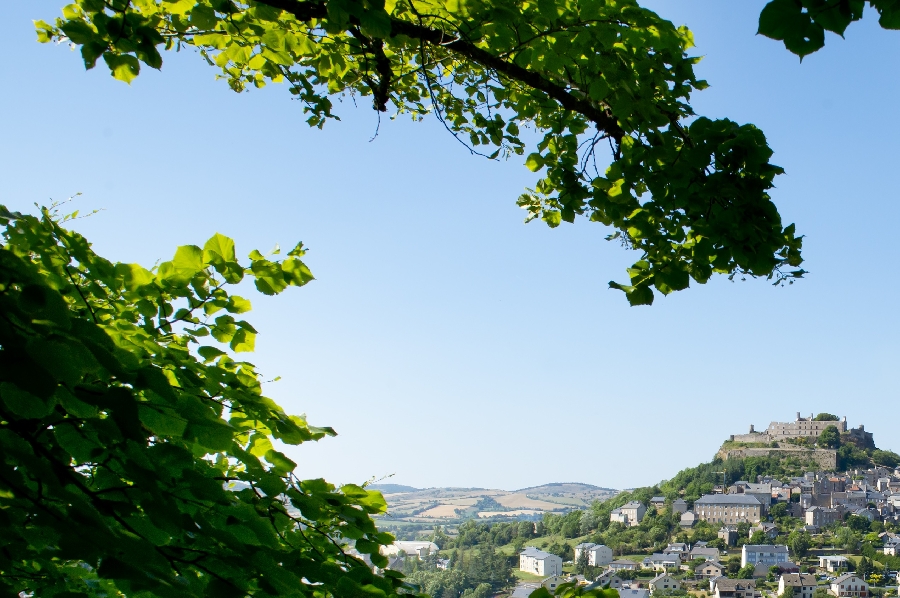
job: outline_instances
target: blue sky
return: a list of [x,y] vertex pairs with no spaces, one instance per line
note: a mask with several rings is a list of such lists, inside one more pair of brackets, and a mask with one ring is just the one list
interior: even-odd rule
[[306,242],[316,282],[276,298],[249,295],[255,306],[248,319],[261,331],[252,360],[266,375],[283,377],[266,391],[292,413],[306,413],[312,423],[335,426],[340,436],[293,450],[301,475],[348,483],[394,474],[390,481],[417,486],[475,486],[512,489],[556,481],[578,481],[619,488],[650,484],[712,457],[726,435],[812,412],[831,411],[874,432],[879,446],[900,451],[896,430],[898,335],[897,161],[900,138],[896,68],[900,33],[880,30],[872,16],[801,63],[778,43],[755,35],[760,2],[648,2],[660,15],[693,29],[702,61],[696,69],[712,86],[693,98],[697,113],[760,125],[776,152],[773,161],[787,169],[773,195],[783,215],[804,234],[808,278],[789,288],[720,279],[659,300],[650,308],[631,308],[606,282],[623,279],[635,256],[602,239],[609,231],[585,221],[551,230],[539,222],[526,225],[514,199],[536,179],[517,158],[498,163],[471,156],[434,122],[384,121],[374,142],[375,114],[367,104],[337,106],[343,121],[312,131],[283,85],[236,95],[191,51],[167,54],[161,73],[146,69],[130,87],[113,80],[100,68],[86,73],[76,52],[36,43],[30,20],[57,16],[63,0],[32,0],[0,4],[0,77],[0,202],[19,210],[81,192],[76,208],[105,210],[75,224],[107,258],[151,265],[182,244],[200,244],[216,231],[234,237],[241,252]]

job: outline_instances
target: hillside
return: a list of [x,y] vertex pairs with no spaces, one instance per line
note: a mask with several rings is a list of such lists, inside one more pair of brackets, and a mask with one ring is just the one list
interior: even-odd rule
[[538,519],[545,513],[563,513],[576,509],[586,508],[596,501],[603,501],[617,494],[618,490],[579,483],[553,483],[512,491],[495,489],[446,487],[421,489],[395,484],[376,484],[369,487],[383,492],[388,505],[388,513],[383,519],[396,523],[442,525],[460,522],[467,519],[513,520],[518,519]]

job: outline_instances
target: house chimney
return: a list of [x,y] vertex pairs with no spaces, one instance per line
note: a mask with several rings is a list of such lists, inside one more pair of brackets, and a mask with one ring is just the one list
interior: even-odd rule
[[750,429],[749,431],[751,434],[755,433],[754,425],[752,424],[750,425]]
[[797,412],[796,415],[796,420],[799,421],[801,420],[801,416],[800,412]]

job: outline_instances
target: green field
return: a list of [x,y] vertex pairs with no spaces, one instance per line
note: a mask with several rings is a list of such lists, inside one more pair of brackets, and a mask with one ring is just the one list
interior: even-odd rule
[[516,578],[522,581],[537,582],[542,581],[543,577],[526,572],[521,571],[517,569],[514,569],[513,572]]

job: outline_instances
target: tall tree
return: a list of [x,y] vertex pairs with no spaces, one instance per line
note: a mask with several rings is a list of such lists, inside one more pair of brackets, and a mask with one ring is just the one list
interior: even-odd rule
[[[37,22],[40,41],[67,40],[79,46],[87,69],[102,59],[116,78],[130,82],[144,65],[161,68],[161,50],[194,47],[212,65],[217,66],[234,91],[281,81],[303,103],[309,125],[320,127],[334,116],[331,95],[367,95],[379,113],[391,107],[417,120],[433,113],[459,141],[491,158],[520,155],[541,178],[517,200],[531,219],[540,218],[552,227],[581,215],[614,229],[608,237],[642,254],[629,271],[629,284],[609,283],[625,292],[630,304],[650,304],[656,291],[665,294],[707,281],[714,274],[761,276],[781,282],[802,276],[801,240],[792,224],[785,227],[768,193],[781,168],[768,162],[772,154],[761,131],[752,125],[697,117],[689,103],[691,93],[708,85],[693,74],[692,35],[629,0],[451,0],[435,3],[411,0],[75,0],[54,23]],[[527,127],[537,134],[520,134]]]
[[834,449],[840,448],[841,443],[840,434],[836,427],[837,426],[829,425],[821,432],[817,440],[817,444],[821,447],[825,448]]
[[311,281],[300,244],[281,261],[253,250],[247,262],[237,258],[233,241],[217,233],[202,247],[190,245],[178,248],[173,259],[149,271],[136,264],[112,263],[97,256],[82,236],[64,229],[46,209],[40,218],[13,213],[0,206],[0,593],[6,596],[86,596],[257,597],[391,596],[400,584],[395,576],[375,577],[359,553],[384,566],[379,547],[392,541],[392,536],[378,532],[370,515],[386,510],[382,495],[351,484],[338,489],[321,479],[301,480],[292,473],[296,465],[274,447],[276,442],[294,445],[335,433],[289,415],[263,394],[262,379],[252,364],[234,355],[254,349],[255,329],[242,318],[251,302],[229,292],[233,285],[251,279],[261,293],[273,295]]

